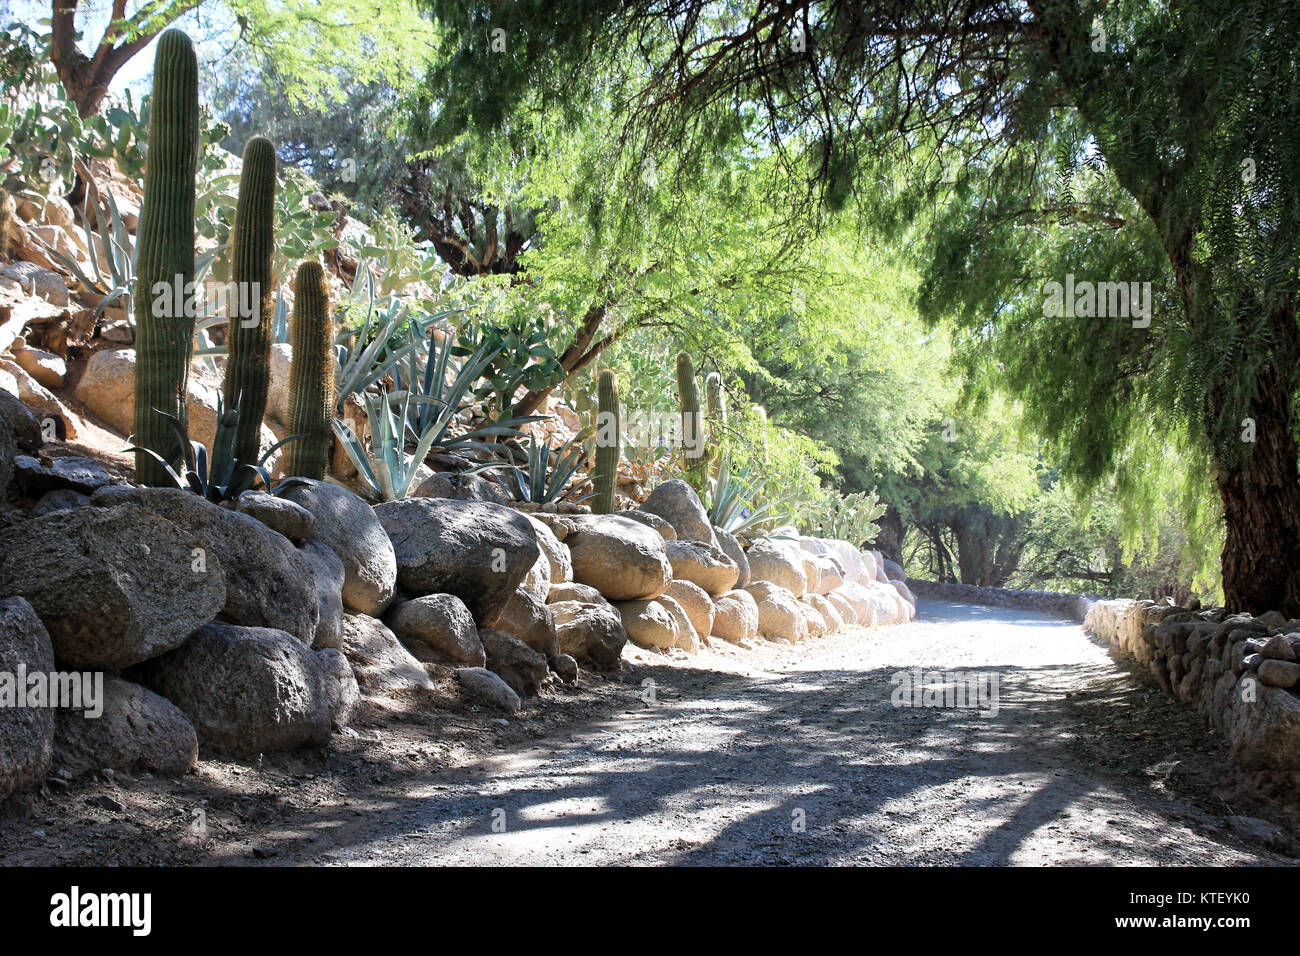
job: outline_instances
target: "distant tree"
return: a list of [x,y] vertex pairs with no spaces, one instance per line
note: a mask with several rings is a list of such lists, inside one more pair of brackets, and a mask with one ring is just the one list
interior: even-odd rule
[[108,24],[93,48],[82,48],[82,31],[77,24],[78,15],[100,13],[102,6],[77,0],[51,0],[51,56],[66,91],[84,118],[98,111],[117,72],[169,25],[200,10],[217,13],[239,30],[226,56],[263,53],[293,99],[300,104],[337,101],[337,72],[341,70],[362,83],[383,76],[394,82],[401,76],[417,74],[428,55],[432,35],[428,25],[405,0],[334,0],[326,4],[304,0],[149,0],[128,5],[127,0],[111,0]]

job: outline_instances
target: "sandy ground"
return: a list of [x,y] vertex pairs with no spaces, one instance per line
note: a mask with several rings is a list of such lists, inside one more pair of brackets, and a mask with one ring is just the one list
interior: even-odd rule
[[[1263,799],[1230,769],[1225,748],[1193,710],[1165,696],[1072,625],[1030,613],[924,602],[919,620],[903,627],[851,631],[798,646],[764,642],[751,651],[718,644],[687,661],[632,650],[621,680],[586,679],[580,690],[559,692],[509,723],[457,707],[449,692],[442,708],[376,709],[357,727],[358,738],[338,737],[329,754],[269,759],[261,767],[205,762],[199,774],[176,781],[83,781],[32,802],[0,827],[0,862],[285,863],[340,865],[531,864],[1286,865],[1293,859],[1241,840],[1224,824],[1230,814],[1264,816],[1295,833],[1295,810]],[[959,707],[893,707],[891,677],[915,666],[935,688],[962,674],[999,677],[997,714]],[[95,804],[108,795],[121,810]]]

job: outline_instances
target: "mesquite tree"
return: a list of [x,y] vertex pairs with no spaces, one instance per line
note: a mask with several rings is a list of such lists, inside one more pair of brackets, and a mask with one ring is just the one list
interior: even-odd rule
[[[1300,142],[1294,134],[1295,103],[1300,100],[1300,7],[1263,0],[1107,3],[1100,0],[753,0],[721,8],[704,0],[584,0],[538,18],[529,4],[423,0],[447,37],[446,58],[427,79],[445,129],[501,124],[538,99],[579,104],[601,95],[624,106],[624,148],[640,154],[719,156],[730,143],[764,147],[784,158],[788,177],[806,180],[810,204],[790,209],[792,217],[851,208],[869,232],[934,220],[920,248],[929,256],[921,305],[927,313],[957,316],[970,360],[1022,395],[1031,418],[1067,450],[1067,470],[1093,482],[1121,467],[1139,474],[1135,455],[1155,431],[1176,440],[1217,492],[1224,523],[1222,574],[1226,603],[1235,608],[1300,613],[1300,501],[1296,410],[1300,349],[1296,312],[1300,232]],[[1063,310],[1047,309],[1048,285],[1079,279],[1092,292]],[[1120,284],[1146,295],[1150,323],[1119,297]],[[500,28],[508,41],[495,51],[482,42],[484,31]],[[464,81],[491,72],[491,85]]]

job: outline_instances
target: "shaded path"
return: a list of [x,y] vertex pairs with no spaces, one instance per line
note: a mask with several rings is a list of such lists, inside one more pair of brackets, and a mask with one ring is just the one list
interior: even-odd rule
[[[752,652],[725,647],[686,664],[643,656],[637,674],[654,681],[654,702],[630,696],[628,711],[540,745],[523,746],[434,778],[394,798],[364,838],[302,860],[338,864],[804,863],[809,864],[1245,864],[1282,860],[1237,843],[1206,812],[1186,800],[1085,765],[1074,742],[1084,723],[1071,697],[1090,690],[1113,693],[1116,681],[1132,686],[1103,649],[1074,625],[1027,612],[923,602],[919,620],[903,627],[851,632],[799,646],[768,644]],[[999,675],[999,710],[991,717],[970,709],[893,707],[891,675],[913,668]]]

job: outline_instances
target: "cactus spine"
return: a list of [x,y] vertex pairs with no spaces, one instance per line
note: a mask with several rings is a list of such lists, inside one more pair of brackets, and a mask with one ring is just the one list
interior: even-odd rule
[[[137,359],[134,418],[134,443],[175,463],[183,453],[166,415],[175,416],[184,431],[187,426],[186,400],[194,321],[193,310],[188,308],[194,276],[195,225],[194,214],[199,135],[198,75],[196,58],[190,39],[180,30],[168,29],[158,38],[153,77],[148,157],[137,239],[137,275],[134,301]],[[145,485],[170,485],[166,471],[144,452],[135,453],[137,479]]]
[[618,387],[615,373],[611,370],[602,370],[598,379],[598,407],[594,477],[595,495],[592,501],[592,511],[598,514],[608,514],[614,511],[618,461],[620,453],[621,437]]
[[691,358],[687,353],[682,352],[677,355],[676,368],[678,389],[681,406],[683,432],[682,439],[688,479],[697,491],[701,490],[707,475],[708,461],[706,455],[705,440],[699,388]]
[[260,458],[260,438],[269,385],[273,287],[272,274],[274,199],[276,184],[276,156],[272,142],[257,135],[245,143],[234,225],[232,232],[232,280],[236,295],[229,312],[228,355],[224,386],[226,408],[238,408],[239,420],[236,436],[235,457],[250,464]]
[[334,399],[334,361],[332,353],[333,328],[329,310],[328,289],[324,270],[318,262],[310,261],[299,265],[294,282],[294,308],[291,320],[291,334],[293,357],[290,375],[289,434],[304,436],[287,445],[287,473],[293,476],[323,479],[330,450]]
[[727,417],[726,399],[721,375],[717,372],[711,372],[706,379],[707,418],[709,426],[710,454],[709,460],[711,470],[716,471],[720,467],[724,457],[726,437]]

